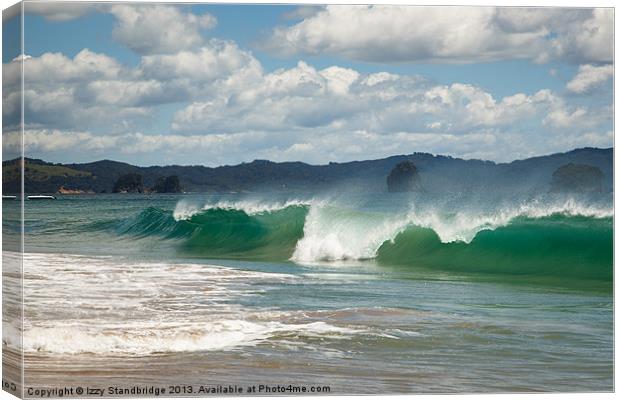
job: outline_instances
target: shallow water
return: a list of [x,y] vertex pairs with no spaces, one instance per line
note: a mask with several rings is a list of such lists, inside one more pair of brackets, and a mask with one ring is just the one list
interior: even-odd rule
[[[332,393],[515,392],[530,391],[611,391],[613,387],[612,215],[610,198],[530,200],[508,203],[498,201],[458,208],[427,199],[337,198],[249,198],[236,195],[101,195],[93,196],[66,196],[50,202],[26,202],[26,244],[24,260],[24,338],[26,386],[83,385],[260,385],[329,385]],[[5,320],[3,339],[8,350],[19,345],[19,322]],[[18,204],[4,201],[5,217]],[[524,251],[519,253],[519,237],[525,229]],[[5,273],[4,286],[18,283]],[[17,226],[4,224],[5,235]],[[5,257],[19,256],[5,251]]]

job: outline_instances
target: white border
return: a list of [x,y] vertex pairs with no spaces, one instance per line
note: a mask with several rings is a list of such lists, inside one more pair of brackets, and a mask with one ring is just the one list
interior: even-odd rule
[[[366,2],[358,0],[318,1],[304,0],[287,1],[277,0],[266,1],[248,0],[237,1],[231,0],[221,0],[214,2],[171,0],[166,3],[223,3],[236,4],[240,3],[249,4],[368,4],[427,5],[491,6],[534,7],[615,7],[616,2],[612,0],[581,1],[553,0],[520,1],[498,0],[450,0],[446,1],[430,0],[417,1],[413,0],[376,0]],[[441,395],[381,395],[359,396],[354,395],[342,396],[282,396],[277,399],[311,399],[324,398],[344,400],[354,397],[362,397],[369,400],[390,399],[431,399],[438,400],[459,398],[470,399],[509,400],[537,398],[576,400],[584,398],[585,393],[546,393],[544,394],[509,394]],[[616,294],[614,290],[614,388],[618,388],[619,378],[616,372],[616,367],[620,361],[619,353],[615,351],[617,335],[618,308],[616,306]],[[618,154],[615,150],[615,122],[617,114],[615,107],[615,94],[618,89],[618,82],[615,78],[615,64],[614,67],[614,121],[613,125],[614,137],[614,189],[620,188],[620,178],[616,168],[618,164]],[[615,393],[587,393],[588,400],[608,399],[616,397]],[[259,399],[264,397],[254,396],[232,397],[218,397],[222,399]],[[18,2],[10,0],[0,0],[2,10]],[[16,398],[6,392],[0,390],[0,400]],[[614,288],[617,288],[620,281],[614,263]],[[620,240],[614,229],[614,256]],[[614,210],[616,209],[620,201],[614,192]],[[618,24],[618,20],[614,18],[614,40]],[[614,41],[614,61],[617,54],[617,43]],[[62,2],[90,2],[75,0],[62,0]],[[132,2],[153,2],[148,0],[132,0]],[[160,397],[156,399],[179,399],[179,397],[173,398]],[[2,34],[0,30],[0,51],[2,40]],[[0,208],[0,219],[3,214]],[[614,213],[614,228],[615,226],[615,211]],[[0,99],[2,94],[0,87]]]

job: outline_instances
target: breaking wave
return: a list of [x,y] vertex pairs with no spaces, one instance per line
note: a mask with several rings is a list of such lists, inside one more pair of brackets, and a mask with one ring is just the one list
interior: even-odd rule
[[177,240],[179,250],[192,255],[214,258],[290,260],[301,263],[343,260],[375,260],[381,264],[402,265],[487,273],[556,275],[584,278],[611,280],[613,257],[613,210],[597,206],[586,206],[572,200],[550,204],[532,202],[487,213],[466,211],[448,213],[430,209],[411,209],[405,213],[387,213],[356,210],[326,202],[294,200],[280,203],[222,202],[198,208],[179,203],[173,212],[149,207],[133,219],[120,223],[116,228],[119,233],[142,237],[154,236]]

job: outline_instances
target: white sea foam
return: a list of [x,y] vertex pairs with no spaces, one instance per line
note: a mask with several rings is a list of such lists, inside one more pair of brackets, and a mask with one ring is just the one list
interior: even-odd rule
[[20,321],[3,322],[3,341],[9,347],[20,348],[23,331],[23,349],[27,352],[44,352],[73,354],[86,353],[106,354],[111,353],[145,354],[163,352],[210,351],[225,350],[242,346],[253,346],[268,340],[277,342],[280,337],[297,337],[312,336],[344,338],[360,331],[354,327],[338,326],[306,317],[298,311],[270,311],[246,308],[239,300],[260,294],[262,285],[284,284],[295,281],[299,277],[281,273],[241,270],[233,268],[191,263],[141,262],[108,257],[25,253],[24,258],[24,300],[25,318],[23,328]]
[[228,350],[240,346],[254,346],[275,336],[293,335],[298,336],[323,336],[327,334],[336,335],[331,337],[346,338],[358,331],[354,329],[337,327],[323,322],[288,324],[275,321],[260,322],[237,319],[228,319],[184,326],[172,326],[158,325],[154,322],[150,327],[103,329],[84,326],[44,327],[34,327],[25,331],[23,344],[25,352],[49,352],[63,354],[94,353],[99,354],[118,353],[145,354],[167,352],[186,352]]

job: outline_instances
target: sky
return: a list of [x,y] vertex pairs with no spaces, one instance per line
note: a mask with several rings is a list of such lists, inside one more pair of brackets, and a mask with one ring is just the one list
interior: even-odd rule
[[20,89],[22,62],[24,71],[24,140],[26,156],[54,162],[85,162],[109,159],[140,165],[230,165],[261,159],[323,163],[382,158],[390,155],[423,152],[502,162],[586,147],[611,147],[613,143],[613,9],[386,6],[209,5],[97,3],[44,3],[25,3],[23,55],[16,39],[19,28],[18,18],[3,21],[3,151],[6,157],[20,149]]

